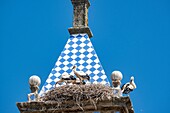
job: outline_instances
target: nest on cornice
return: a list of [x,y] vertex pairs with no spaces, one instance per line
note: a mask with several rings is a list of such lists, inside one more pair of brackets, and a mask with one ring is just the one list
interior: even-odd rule
[[61,103],[62,102],[71,101],[78,102],[78,103],[82,101],[94,101],[96,103],[98,101],[107,100],[111,100],[114,95],[113,96],[113,91],[111,87],[110,86],[106,86],[101,84],[90,84],[86,85],[66,85],[58,87],[57,87],[53,89],[48,92],[42,97],[41,98],[42,101],[53,101]]
[[122,111],[122,113],[123,113],[124,109],[127,107],[130,112],[128,113],[134,113],[133,111],[131,102],[129,97],[121,97],[117,98],[113,93],[113,89],[109,86],[107,86],[99,84],[91,84],[87,85],[66,85],[58,87],[55,88],[49,91],[40,98],[42,100],[40,101],[20,103],[17,103],[17,105],[21,112],[22,111],[30,111],[30,113],[36,112],[37,113],[41,112],[56,113],[62,113],[60,112],[66,113],[70,113],[91,111],[101,111],[106,112],[104,111],[111,110]]

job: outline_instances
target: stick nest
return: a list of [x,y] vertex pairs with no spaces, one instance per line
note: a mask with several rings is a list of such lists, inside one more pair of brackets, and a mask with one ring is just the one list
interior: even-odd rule
[[51,90],[48,92],[42,97],[41,98],[42,101],[50,101],[61,102],[72,101],[79,102],[83,101],[92,100],[96,102],[96,101],[101,100],[111,100],[113,96],[113,91],[111,87],[100,84],[90,84],[88,85],[66,85],[54,88],[55,89]]

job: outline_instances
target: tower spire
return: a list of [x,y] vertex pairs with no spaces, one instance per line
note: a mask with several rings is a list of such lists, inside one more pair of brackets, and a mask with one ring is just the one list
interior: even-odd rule
[[87,33],[90,38],[93,36],[91,31],[89,27],[88,26],[88,9],[90,5],[90,4],[89,0],[71,0],[73,7],[73,27],[69,28],[68,30],[70,34],[70,35],[75,34],[83,33]]

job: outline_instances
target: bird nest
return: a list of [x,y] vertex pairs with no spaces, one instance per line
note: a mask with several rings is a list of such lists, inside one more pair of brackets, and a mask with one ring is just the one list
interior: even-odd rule
[[98,101],[104,101],[111,100],[113,96],[113,91],[111,87],[110,86],[106,86],[101,84],[91,84],[87,85],[66,85],[54,88],[55,89],[51,90],[48,92],[42,97],[41,96],[41,100],[46,102],[53,103],[53,102],[57,103],[59,108],[67,107],[64,105],[72,105],[69,107],[77,105],[81,108],[81,106],[84,106],[83,103],[85,104],[85,103],[89,104],[89,103],[94,105],[95,106]]
[[83,101],[92,99],[95,100],[110,100],[113,96],[113,91],[111,87],[110,86],[106,86],[101,84],[91,84],[87,85],[66,85],[58,87],[57,87],[53,89],[48,92],[42,97],[41,98],[42,101],[56,101],[60,102],[67,101]]

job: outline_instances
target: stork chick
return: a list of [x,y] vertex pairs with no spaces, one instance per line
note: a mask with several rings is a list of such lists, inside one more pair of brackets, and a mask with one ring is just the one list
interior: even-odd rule
[[55,86],[56,88],[56,84],[64,82],[67,84],[70,83],[75,84],[76,82],[76,78],[72,75],[66,74],[62,74],[59,81],[56,82]]
[[121,89],[123,94],[128,94],[136,88],[136,85],[134,81],[134,77],[133,76],[130,78],[130,82],[127,83],[122,86]]
[[72,69],[74,73],[77,77],[78,79],[79,77],[80,83],[81,85],[85,84],[85,81],[83,80],[88,80],[89,81],[90,80],[90,76],[87,74],[81,71],[76,71],[77,66],[76,68],[75,64]]
[[72,84],[81,85],[85,85],[86,83],[84,80],[82,81],[81,82],[79,78],[76,78],[76,81]]

